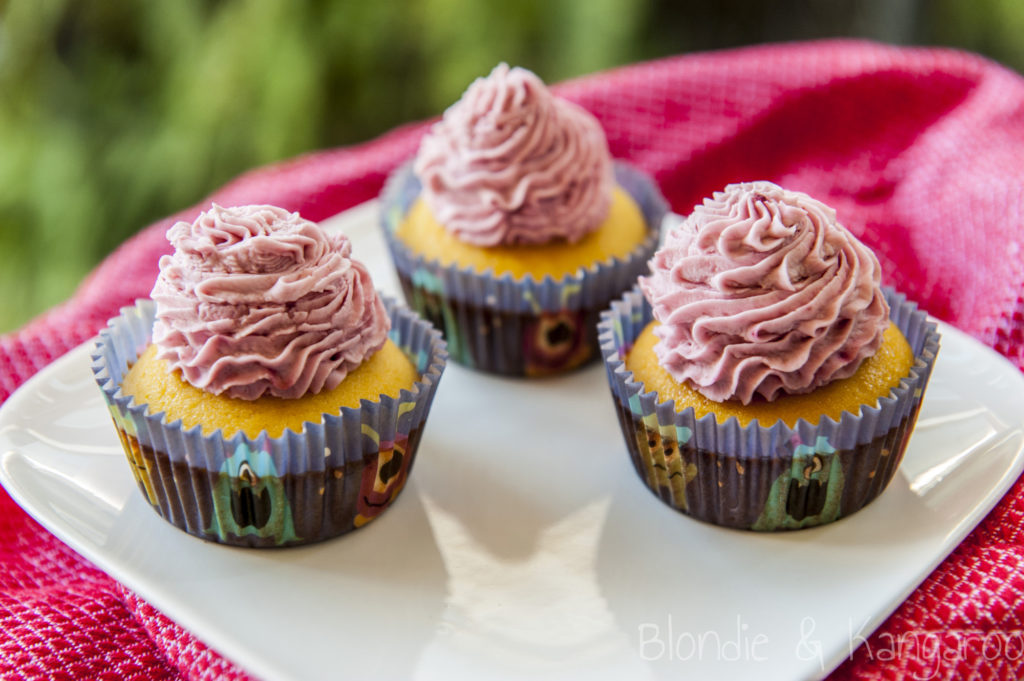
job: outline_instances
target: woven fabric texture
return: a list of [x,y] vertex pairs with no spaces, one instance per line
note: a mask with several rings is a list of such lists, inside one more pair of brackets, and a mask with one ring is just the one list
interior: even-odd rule
[[[842,221],[878,253],[886,280],[928,310],[1024,366],[1024,78],[977,56],[949,50],[903,49],[858,42],[828,41],[684,56],[624,68],[561,84],[557,91],[595,113],[606,129],[613,154],[653,174],[676,211],[686,213],[706,195],[733,181],[765,179],[808,193],[835,207]],[[247,675],[63,545],[31,520],[0,490],[0,677],[7,679],[245,679]],[[836,679],[1017,679],[1024,675],[1024,650],[1003,647],[998,654],[985,641],[1024,641],[1024,486],[1018,481],[998,506],[831,678]],[[91,338],[120,307],[150,293],[160,255],[170,250],[164,235],[174,219],[192,219],[210,200],[144,229],[114,252],[83,283],[72,298],[0,341],[0,401],[56,357]],[[247,173],[209,197],[222,204],[273,203],[318,221],[376,196],[390,170],[413,154],[425,124],[399,129],[365,145],[316,153]]]

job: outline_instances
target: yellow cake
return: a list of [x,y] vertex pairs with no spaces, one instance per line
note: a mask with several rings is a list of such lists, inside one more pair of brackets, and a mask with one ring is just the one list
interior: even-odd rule
[[361,400],[377,401],[383,395],[397,397],[403,389],[411,389],[419,376],[413,364],[391,340],[387,340],[384,346],[347,375],[335,389],[294,399],[285,399],[267,395],[255,400],[245,400],[209,393],[184,381],[178,372],[171,372],[166,361],[156,358],[156,345],[150,345],[130,369],[122,384],[123,394],[133,396],[138,404],[147,404],[149,413],[156,414],[164,410],[168,423],[181,419],[185,429],[200,425],[205,436],[221,429],[226,439],[241,431],[253,439],[265,430],[273,438],[279,437],[287,428],[300,433],[305,422],[320,423],[324,414],[338,414],[342,407],[359,407]]
[[706,397],[685,383],[678,383],[659,363],[653,348],[659,339],[653,332],[659,323],[653,320],[641,333],[627,355],[625,365],[644,386],[644,391],[656,391],[660,401],[675,400],[675,410],[680,412],[692,406],[698,419],[712,412],[721,423],[734,415],[744,427],[756,419],[761,426],[770,426],[780,419],[792,428],[801,417],[814,424],[824,415],[838,421],[845,410],[857,415],[862,406],[873,406],[908,374],[914,362],[913,352],[900,330],[892,323],[886,329],[881,347],[863,362],[852,376],[832,382],[809,393],[783,396],[771,402],[761,399],[746,405],[734,400],[716,402]]
[[625,258],[647,238],[648,228],[638,205],[622,187],[615,187],[608,215],[598,227],[575,243],[559,240],[536,245],[518,245],[476,246],[460,239],[435,219],[422,197],[416,201],[395,233],[414,253],[444,266],[471,267],[480,274],[490,270],[496,277],[509,273],[517,279],[530,275],[538,281],[549,275],[556,280],[597,263]]

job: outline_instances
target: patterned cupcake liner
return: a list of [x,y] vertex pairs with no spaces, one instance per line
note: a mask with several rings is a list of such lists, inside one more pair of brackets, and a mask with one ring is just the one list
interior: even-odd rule
[[200,538],[226,544],[255,547],[291,546],[321,541],[358,528],[380,515],[400,493],[410,473],[426,419],[448,356],[440,333],[409,310],[385,298],[384,303],[392,324],[390,337],[414,363],[421,376],[411,389],[373,401],[363,400],[358,408],[342,407],[339,414],[325,414],[322,423],[305,422],[301,432],[290,430],[273,439],[264,432],[254,439],[240,432],[226,439],[220,431],[204,436],[199,425],[186,430],[180,420],[169,423],[164,412],[153,414],[120,391],[126,372],[150,342],[155,309],[151,300],[141,300],[126,309],[101,332],[93,354],[92,373],[100,386],[139,488],[157,513],[177,527]]
[[444,332],[452,359],[469,367],[500,374],[537,376],[563,372],[580,366],[598,356],[596,327],[600,314],[614,298],[630,288],[645,270],[657,246],[661,224],[669,209],[655,184],[645,174],[624,164],[615,163],[616,181],[637,201],[649,229],[646,239],[625,258],[599,263],[557,280],[547,275],[541,282],[530,276],[516,280],[510,273],[498,278],[491,273],[477,273],[470,267],[445,266],[415,254],[394,234],[422,189],[410,163],[398,169],[388,182],[382,194],[382,222],[387,242],[406,298],[412,308]]
[[673,401],[659,402],[656,392],[644,392],[644,386],[625,368],[624,359],[639,334],[652,319],[651,308],[640,291],[634,288],[601,316],[599,338],[616,411],[634,467],[645,485],[667,505],[703,521],[730,527],[766,531],[803,528],[824,524],[852,514],[876,498],[893,478],[905,451],[939,347],[939,335],[935,325],[904,296],[887,289],[884,294],[891,307],[890,319],[904,334],[914,352],[916,360],[908,376],[875,406],[862,406],[858,414],[844,412],[838,422],[823,416],[817,424],[800,419],[793,429],[780,421],[767,428],[754,422],[743,428],[734,417],[720,423],[711,413],[698,420],[692,407],[677,413]]

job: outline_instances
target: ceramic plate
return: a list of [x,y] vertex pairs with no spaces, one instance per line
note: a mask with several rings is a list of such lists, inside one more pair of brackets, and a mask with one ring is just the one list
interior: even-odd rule
[[[316,546],[281,550],[244,550],[205,543],[167,525],[147,506],[134,483],[89,368],[89,347],[80,347],[41,371],[0,409],[0,482],[45,527],[229,658],[266,681],[332,678],[413,679],[676,679],[817,679],[839,664],[959,542],[1005,492],[1024,464],[1024,378],[1011,364],[967,336],[943,324],[942,346],[918,425],[899,473],[883,496],[860,513],[826,527],[764,536],[705,525],[670,510],[645,489],[628,462],[601,365],[559,378],[526,381],[481,375],[449,364],[431,414],[410,484],[391,510],[364,530]],[[368,264],[380,289],[398,293],[371,203],[328,221],[353,237],[355,255]]]

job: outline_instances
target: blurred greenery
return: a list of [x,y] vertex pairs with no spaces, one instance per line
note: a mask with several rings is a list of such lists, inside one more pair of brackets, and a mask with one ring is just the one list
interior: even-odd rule
[[366,140],[404,122],[435,115],[456,99],[469,82],[503,60],[531,68],[550,82],[642,59],[760,42],[854,35],[896,43],[955,45],[981,52],[1020,70],[1024,64],[1024,4],[1016,0],[745,0],[507,0],[498,4],[467,0],[431,0],[384,2],[309,0],[0,0],[0,332],[18,327],[34,315],[68,297],[87,272],[120,242],[152,221],[196,202],[233,176],[249,168],[310,150]]

